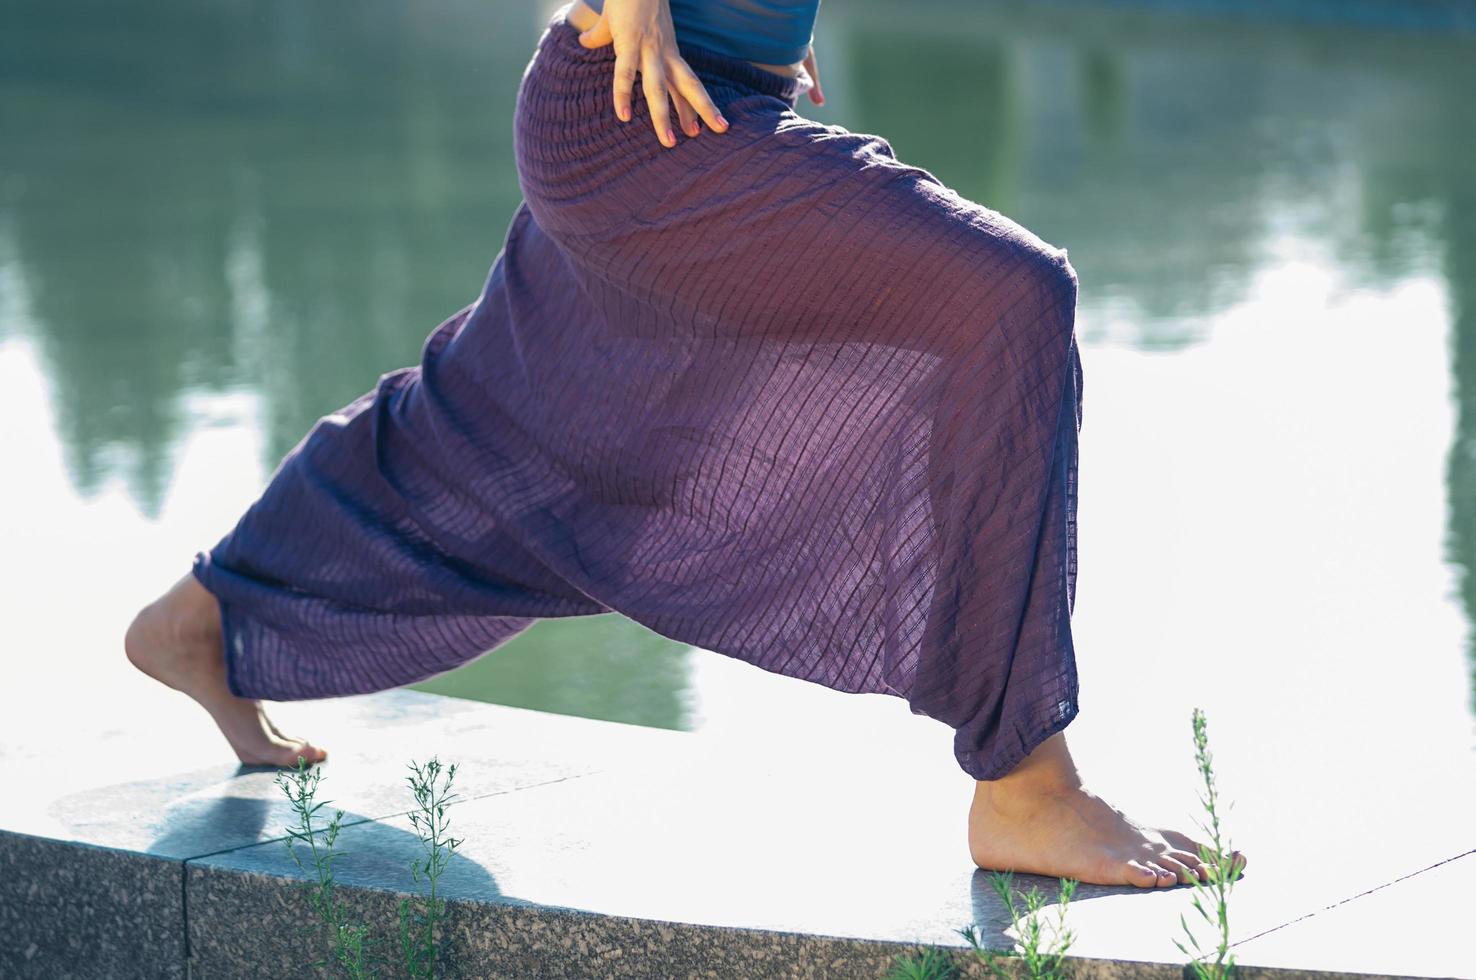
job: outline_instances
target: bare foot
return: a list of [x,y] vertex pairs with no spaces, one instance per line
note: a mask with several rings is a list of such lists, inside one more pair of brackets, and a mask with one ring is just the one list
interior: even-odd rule
[[140,611],[129,627],[124,640],[127,657],[142,672],[198,701],[210,714],[243,764],[296,767],[298,755],[311,764],[325,760],[328,752],[304,740],[284,735],[268,718],[259,701],[237,697],[228,688],[218,601],[190,572],[163,595]]
[[[969,816],[969,848],[975,864],[984,870],[1015,871],[1076,879],[1084,883],[1157,887],[1209,880],[1212,870],[1198,859],[1199,842],[1177,831],[1145,827],[1084,788],[1068,751],[1063,731],[1038,746],[1022,763],[1000,780],[977,781]],[[1233,874],[1238,876],[1247,864],[1244,855],[1235,850]]]

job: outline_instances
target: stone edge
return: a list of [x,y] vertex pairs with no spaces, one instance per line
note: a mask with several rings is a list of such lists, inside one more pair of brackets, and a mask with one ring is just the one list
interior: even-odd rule
[[[330,950],[300,890],[306,879],[236,869],[0,830],[0,974],[9,977],[129,977],[308,976],[311,958],[327,956]],[[520,901],[457,899],[446,904],[443,969],[451,976],[506,977],[882,977],[894,968],[897,955],[922,952],[929,945],[622,917]],[[395,936],[402,893],[389,888],[341,885],[335,891],[354,920],[368,923],[381,936]],[[1161,980],[1191,976],[1188,968],[1174,963],[1067,957],[1069,975],[1087,980]],[[1240,965],[1236,975],[1247,980],[1362,980],[1387,976]],[[964,946],[942,947],[965,978],[989,974]],[[389,968],[383,977],[404,975]]]

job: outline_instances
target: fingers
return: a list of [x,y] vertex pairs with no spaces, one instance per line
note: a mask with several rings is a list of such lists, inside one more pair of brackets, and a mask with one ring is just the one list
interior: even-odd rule
[[689,136],[694,137],[698,135],[700,130],[697,114],[685,97],[678,91],[672,90],[670,94],[678,115],[681,130]]
[[808,96],[815,105],[823,105],[825,100],[820,84],[820,80],[813,47],[811,45],[803,62],[804,68],[811,78],[813,85]]
[[717,133],[728,129],[728,123],[711,99],[701,81],[682,58],[673,55],[665,64],[653,53],[648,53],[642,63],[641,74],[643,91],[651,112],[651,121],[658,138],[665,146],[672,147],[677,144],[668,106],[668,99],[675,106],[679,125],[688,136],[695,137],[700,133],[699,118]]
[[610,30],[609,23],[603,13],[593,26],[579,35],[580,44],[587,48],[598,48],[613,42],[613,37]]
[[658,55],[654,50],[646,49],[641,66],[642,85],[649,109],[652,123],[658,138],[665,146],[671,147],[676,145],[676,139],[670,123],[670,117],[664,72]]
[[678,56],[673,56],[670,63],[671,75],[675,88],[691,107],[714,132],[724,132],[728,127],[728,123],[711,99],[704,85],[685,60]]
[[729,125],[708,94],[703,83],[677,51],[674,40],[649,34],[632,37],[628,28],[622,28],[618,39],[613,33],[609,18],[602,13],[599,21],[578,36],[582,46],[592,49],[613,43],[615,54],[612,100],[616,116],[624,122],[633,119],[633,99],[636,77],[640,76],[642,93],[650,111],[651,123],[659,141],[666,147],[675,147],[676,140],[669,102],[675,107],[678,124],[687,135],[694,137],[700,133],[699,119],[715,132],[725,132]]
[[631,104],[636,70],[635,59],[629,50],[628,46],[617,44],[614,69],[613,100],[616,116],[623,121],[629,121],[633,116]]

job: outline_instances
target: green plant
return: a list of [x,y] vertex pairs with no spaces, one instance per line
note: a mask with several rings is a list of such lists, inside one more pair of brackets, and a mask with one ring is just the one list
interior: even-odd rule
[[[1197,952],[1193,953],[1182,943],[1175,939],[1177,947],[1191,958],[1191,966],[1198,980],[1224,980],[1232,975],[1234,970],[1234,956],[1229,950],[1228,900],[1237,872],[1235,854],[1222,834],[1218,809],[1218,794],[1212,766],[1212,756],[1207,747],[1207,721],[1202,710],[1194,708],[1192,722],[1196,750],[1195,759],[1206,789],[1200,800],[1210,819],[1209,825],[1198,824],[1211,839],[1211,845],[1200,845],[1200,858],[1210,869],[1209,882],[1193,881],[1195,892],[1193,903],[1202,918],[1218,930],[1218,940],[1213,963],[1201,962],[1206,955],[1182,913],[1180,917],[1181,924]],[[1205,897],[1213,897],[1215,910],[1213,917],[1200,900]]]
[[991,883],[1011,917],[1012,927],[1018,937],[1019,950],[997,951],[983,945],[974,924],[960,929],[959,933],[969,942],[975,954],[983,958],[992,973],[1000,977],[1013,976],[1011,972],[998,964],[998,959],[1017,959],[1022,962],[1026,976],[1034,980],[1054,980],[1065,976],[1063,969],[1065,955],[1075,938],[1074,933],[1065,928],[1066,910],[1079,882],[1068,878],[1059,879],[1058,918],[1050,944],[1045,943],[1045,928],[1040,919],[1047,900],[1034,885],[1024,895],[1025,909],[1022,915],[1013,886],[1013,872],[991,871]]
[[402,900],[399,907],[401,948],[407,971],[411,977],[434,978],[438,953],[435,937],[436,921],[443,916],[446,902],[438,895],[438,882],[450,858],[463,841],[449,836],[446,805],[457,796],[449,793],[458,767],[453,763],[445,771],[444,785],[440,780],[442,765],[435,757],[423,766],[410,762],[411,775],[406,777],[414,795],[417,807],[409,816],[424,851],[411,865],[413,880],[425,890],[416,898],[413,909],[410,900]]
[[898,954],[895,959],[893,971],[882,980],[952,980],[958,975],[947,953],[937,947],[928,947],[920,955]]
[[[296,818],[296,825],[287,827],[287,846],[298,868],[307,871],[302,859],[299,845],[306,845],[313,863],[312,880],[303,886],[311,907],[328,933],[333,945],[333,958],[312,963],[313,967],[324,967],[336,961],[351,978],[366,978],[372,975],[368,926],[349,921],[346,911],[334,895],[333,863],[342,854],[334,848],[344,813],[339,809],[325,829],[315,828],[314,818],[318,811],[329,802],[315,800],[321,773],[317,767],[309,768],[303,757],[299,755],[297,769],[290,774],[278,771],[276,782],[288,799]],[[317,838],[320,833],[324,836],[321,848]]]

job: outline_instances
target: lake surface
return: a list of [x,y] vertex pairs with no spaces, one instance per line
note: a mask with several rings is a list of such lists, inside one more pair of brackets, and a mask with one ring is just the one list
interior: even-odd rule
[[[1470,750],[1476,733],[1476,166],[1476,36],[1046,4],[827,0],[815,36],[827,106],[799,103],[802,114],[888,137],[899,156],[1069,250],[1082,284],[1079,326],[1085,371],[1077,640],[1087,704],[1173,694],[1175,666],[1191,659],[1237,696],[1350,731],[1377,717]],[[0,611],[5,623],[4,686],[13,693],[58,676],[115,670],[127,617],[229,529],[283,456],[317,420],[372,387],[381,373],[416,361],[427,331],[476,296],[519,199],[509,127],[517,82],[551,6],[501,0],[356,1],[139,0],[131,5],[59,0],[8,5],[0,22],[0,416],[7,462],[0,507]],[[507,704],[690,731],[759,715],[798,683],[671,641],[617,615],[544,622],[491,655],[422,687]]]

